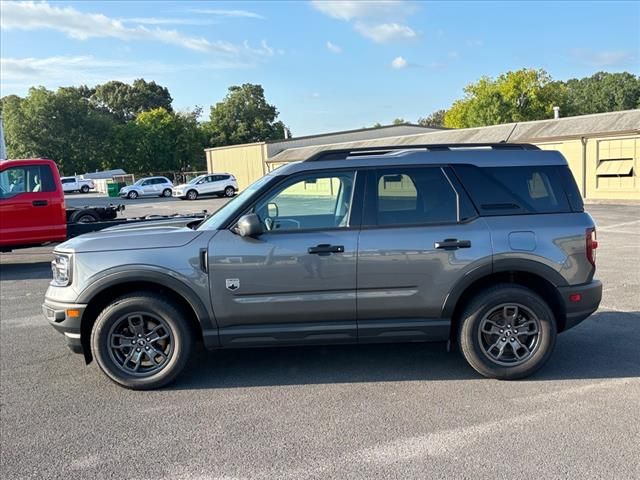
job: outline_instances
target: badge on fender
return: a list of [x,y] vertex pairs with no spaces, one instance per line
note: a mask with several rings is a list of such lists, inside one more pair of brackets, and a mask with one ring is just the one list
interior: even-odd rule
[[240,288],[240,283],[239,279],[235,278],[233,279],[226,279],[226,288],[231,291],[234,291]]

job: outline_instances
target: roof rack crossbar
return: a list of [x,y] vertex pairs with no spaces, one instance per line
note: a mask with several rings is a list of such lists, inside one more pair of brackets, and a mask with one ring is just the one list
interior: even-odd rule
[[388,146],[368,147],[361,147],[345,149],[325,150],[315,154],[304,161],[309,162],[314,161],[343,160],[352,157],[371,155],[384,155],[393,151],[412,150],[442,151],[447,150],[482,148],[489,148],[497,150],[540,150],[537,146],[531,144],[519,143],[501,143],[459,143],[437,144],[397,145]]

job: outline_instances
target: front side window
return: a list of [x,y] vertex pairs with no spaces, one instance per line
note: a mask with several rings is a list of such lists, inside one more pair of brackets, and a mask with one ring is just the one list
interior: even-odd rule
[[440,167],[426,167],[424,168],[399,168],[380,170],[376,172],[376,188],[374,212],[375,222],[379,226],[434,224],[443,223],[454,223],[458,221],[459,213],[459,197]]
[[43,192],[51,192],[56,190],[51,171],[49,166],[45,165],[34,165],[30,166],[8,168],[0,173],[0,198],[9,198],[17,195],[21,193],[34,192],[32,193]]
[[258,202],[253,210],[258,216],[268,231],[278,231],[312,229],[343,228],[348,226],[355,174],[350,172],[326,172],[310,174],[290,180]]

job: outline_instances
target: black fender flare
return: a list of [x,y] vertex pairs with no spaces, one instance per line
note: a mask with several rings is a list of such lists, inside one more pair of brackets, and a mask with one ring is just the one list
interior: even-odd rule
[[474,283],[492,274],[511,271],[529,273],[540,277],[556,287],[568,286],[568,282],[561,274],[549,266],[531,259],[513,258],[495,260],[492,264],[485,264],[469,272],[460,280],[455,285],[443,303],[442,318],[451,318],[458,303],[463,293]]
[[178,273],[169,270],[147,265],[128,265],[107,270],[101,273],[99,278],[92,280],[88,287],[81,291],[76,303],[89,304],[100,293],[110,288],[121,284],[135,282],[148,282],[157,284],[172,290],[186,300],[196,314],[197,319],[202,329],[203,336],[217,334],[217,325],[212,308],[204,303],[198,295],[182,278]]

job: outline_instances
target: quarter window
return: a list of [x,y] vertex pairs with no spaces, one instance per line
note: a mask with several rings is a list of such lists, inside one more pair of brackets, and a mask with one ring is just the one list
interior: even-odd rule
[[256,206],[254,210],[265,226],[266,230],[275,231],[333,228],[343,228],[348,226],[352,195],[354,184],[354,172],[323,172],[319,174],[311,174],[291,180],[262,199]]

